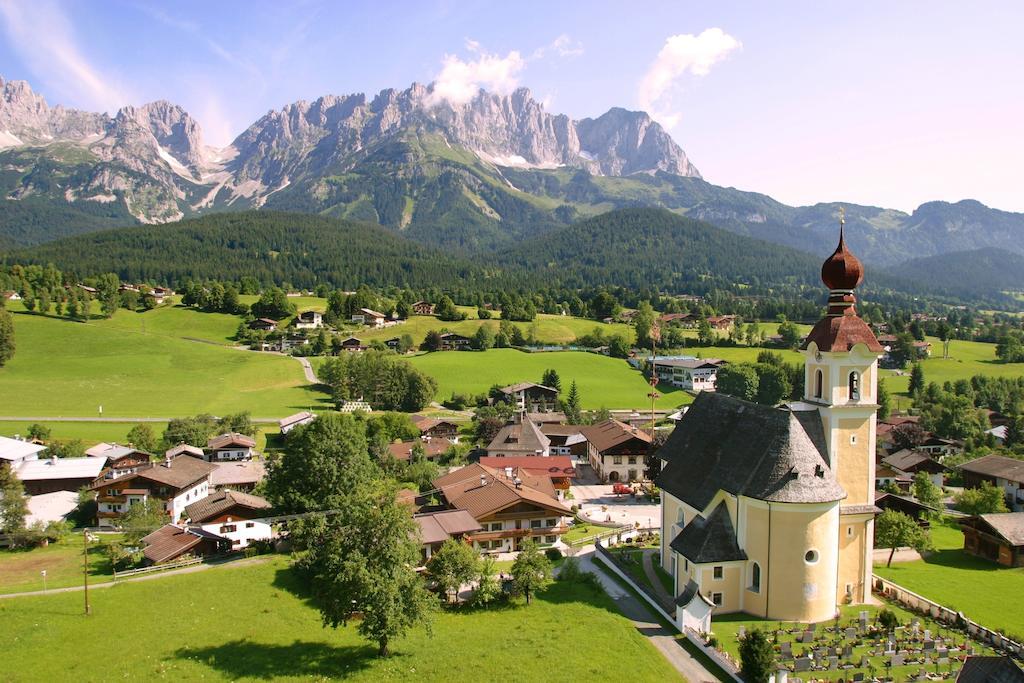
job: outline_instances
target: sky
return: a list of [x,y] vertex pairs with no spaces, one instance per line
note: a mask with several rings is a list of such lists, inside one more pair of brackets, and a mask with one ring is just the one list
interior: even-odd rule
[[614,106],[645,110],[666,127],[708,182],[764,193],[794,206],[840,200],[910,211],[925,201],[974,199],[1003,210],[1024,211],[1024,55],[1022,2],[716,2],[487,2],[444,0],[409,2],[257,1],[195,2],[0,0],[0,77],[26,80],[52,104],[114,113],[122,105],[165,99],[180,104],[201,123],[207,143],[224,146],[261,115],[297,100],[437,82],[437,96],[459,102],[481,87],[503,92],[525,85],[549,111],[577,118],[597,116]]

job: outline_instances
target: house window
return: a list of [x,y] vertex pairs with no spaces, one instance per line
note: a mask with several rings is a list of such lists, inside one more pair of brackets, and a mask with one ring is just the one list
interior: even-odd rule
[[221,533],[231,533],[237,531],[237,526],[233,524],[229,525],[223,525],[219,528]]
[[247,522],[245,526],[247,527],[245,528],[254,528],[255,524],[254,522]]
[[761,569],[758,563],[754,562],[752,566],[751,575],[751,590],[754,592],[760,592],[761,574]]
[[688,572],[688,559],[684,558],[684,572]]
[[857,439],[856,435],[851,435],[850,440],[851,445],[856,444],[857,440]]
[[809,564],[813,564],[817,562],[819,558],[818,550],[813,549],[809,549],[805,554],[805,562]]
[[533,529],[537,529],[542,527],[542,520],[531,520],[530,523],[530,528]]
[[621,465],[622,463],[622,457],[620,456],[613,456],[613,464],[617,465]]
[[860,374],[856,371],[854,371],[849,374],[848,385],[849,383],[849,396],[850,400],[860,400]]
[[557,522],[557,520],[552,518],[544,520],[547,527],[552,527],[556,526]]
[[545,542],[548,543],[555,543],[557,540],[557,536],[546,536],[545,538]]
[[713,592],[712,595],[712,601],[715,606],[721,606],[723,603],[723,594],[719,592]]
[[628,459],[628,464],[632,465],[636,464],[636,457],[634,456],[629,456]]
[[716,580],[721,580],[723,577],[723,566],[715,566],[713,569],[713,578]]
[[491,523],[489,527],[489,531],[503,531],[503,522],[497,522],[495,523]]
[[684,524],[684,512],[682,508],[680,508],[677,512],[677,524],[681,526],[685,525]]
[[823,393],[823,375],[822,370],[818,369],[815,373],[814,393],[814,397],[821,398]]

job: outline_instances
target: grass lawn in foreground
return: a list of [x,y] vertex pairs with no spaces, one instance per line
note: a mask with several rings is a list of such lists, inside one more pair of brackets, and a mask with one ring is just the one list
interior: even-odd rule
[[1008,634],[1015,634],[1015,639],[1024,639],[1024,621],[1015,607],[1014,598],[1024,595],[1024,568],[1007,568],[992,562],[963,553],[963,534],[951,526],[935,523],[932,529],[932,538],[937,550],[922,561],[895,563],[888,569],[883,563],[874,567],[875,573],[921,595],[952,609],[960,610],[969,618],[991,629],[1002,630]]
[[[29,550],[0,550],[0,594],[43,590],[42,570],[47,572],[46,589],[81,585],[83,580],[83,535],[72,533],[62,540]],[[106,544],[121,540],[121,534],[97,534],[98,541],[89,545],[89,582],[109,581],[113,578],[106,551]],[[0,609],[0,623],[4,613]]]
[[34,416],[97,416],[101,405],[104,417],[171,417],[207,412],[217,415],[249,409],[254,417],[281,417],[322,403],[326,396],[307,388],[299,362],[290,358],[244,351],[157,334],[125,331],[100,322],[80,323],[56,318],[14,313],[17,353],[0,371],[0,396],[6,397],[0,414]]
[[[494,349],[483,352],[436,352],[413,357],[411,363],[438,381],[437,400],[443,401],[455,393],[475,394],[486,393],[494,383],[502,386],[525,381],[539,382],[545,370],[552,367],[559,373],[564,397],[574,379],[577,383],[584,408],[634,409],[643,410],[650,407],[649,386],[640,372],[631,368],[625,360],[584,352],[526,353],[510,349]],[[680,390],[660,384],[657,391],[662,395],[657,404],[657,408],[668,409],[692,402],[692,396]]]
[[[218,567],[195,573],[124,584],[91,593],[93,616],[83,617],[80,592],[0,601],[0,617],[7,639],[3,676],[8,681],[65,680],[91,681],[110,680],[330,680],[343,678],[359,681],[394,680],[451,681],[506,680],[526,681],[573,680],[679,681],[678,674],[615,607],[606,595],[583,585],[555,583],[531,604],[482,611],[438,612],[430,636],[422,627],[394,643],[392,658],[376,659],[374,646],[357,635],[354,624],[334,630],[322,628],[320,616],[283,556],[245,566]],[[73,647],[66,644],[104,642],[130,625],[132,646],[119,649],[116,657],[100,648]]]

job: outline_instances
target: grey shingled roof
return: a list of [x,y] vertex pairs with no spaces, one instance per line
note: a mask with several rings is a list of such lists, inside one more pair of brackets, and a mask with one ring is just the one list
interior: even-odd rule
[[814,432],[813,419],[819,419],[817,411],[801,411],[763,406],[718,393],[701,392],[658,453],[666,463],[656,482],[664,491],[702,511],[720,490],[770,502],[809,503],[832,502],[844,499],[846,495],[828,465],[822,445],[823,435],[809,435],[805,423]]
[[743,560],[747,560],[747,555],[738,545],[734,529],[725,503],[721,502],[707,519],[698,516],[685,526],[671,543],[670,547],[693,563],[699,564]]
[[1009,656],[971,656],[966,659],[956,680],[957,683],[1024,683],[1024,672]]
[[1024,546],[1024,512],[1010,512],[1006,513],[995,513],[978,515],[979,517],[1001,536],[1014,546]]

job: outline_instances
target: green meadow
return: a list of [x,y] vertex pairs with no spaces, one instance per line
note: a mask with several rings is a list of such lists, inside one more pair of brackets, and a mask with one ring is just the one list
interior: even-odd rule
[[[557,582],[539,593],[531,606],[520,603],[483,611],[468,609],[437,612],[430,632],[421,627],[393,643],[393,656],[377,659],[374,646],[357,635],[355,622],[335,630],[322,627],[320,616],[304,585],[282,557],[276,556],[242,566],[222,566],[195,573],[157,578],[91,591],[92,616],[84,617],[81,592],[0,600],[0,617],[6,640],[3,675],[5,681],[71,680],[84,681],[124,680],[295,681],[343,679],[357,681],[402,680],[447,681],[496,680],[538,681],[551,679],[656,681],[679,680],[678,674],[649,642],[620,614],[607,594],[584,585]],[[119,647],[115,656],[102,648],[63,647],[59,644],[109,642],[112,634],[123,632],[129,624],[130,646]]]
[[[949,358],[943,358],[943,344],[939,339],[930,337],[926,340],[932,343],[931,357],[921,362],[926,382],[936,382],[941,384],[947,381],[954,382],[960,379],[968,379],[975,375],[984,375],[996,377],[1024,377],[1024,363],[1002,363],[995,356],[995,344],[969,341],[951,340],[949,347]],[[886,386],[892,392],[907,394],[909,381],[909,369],[898,375],[895,371],[885,370],[880,374],[886,378]]]

